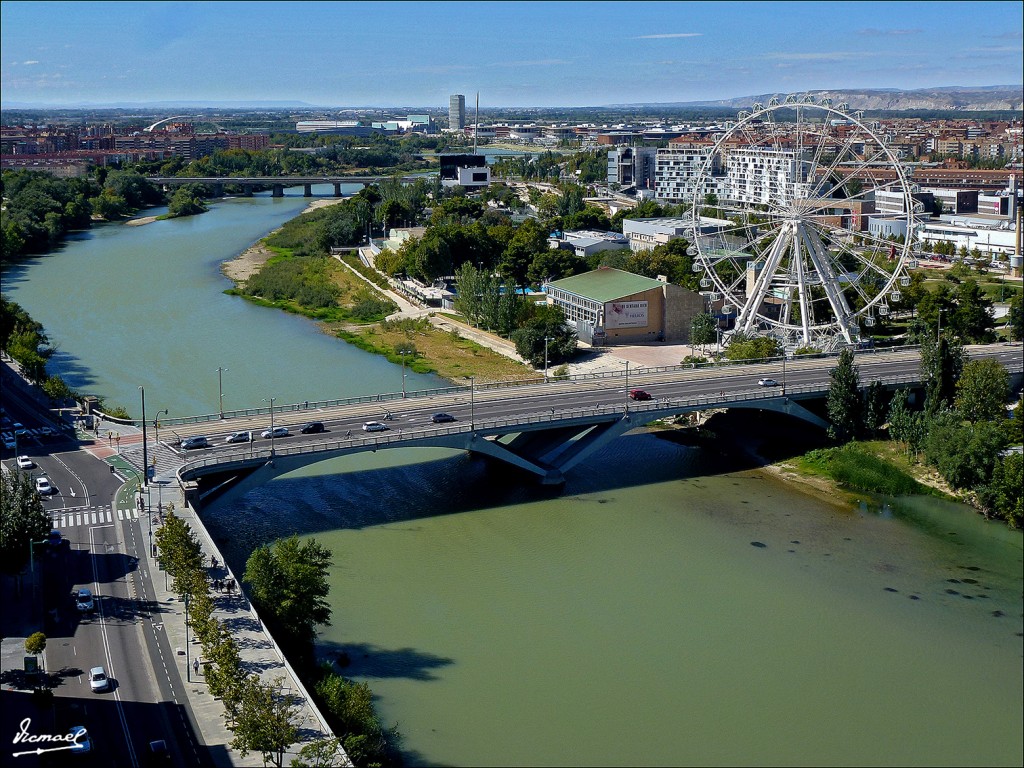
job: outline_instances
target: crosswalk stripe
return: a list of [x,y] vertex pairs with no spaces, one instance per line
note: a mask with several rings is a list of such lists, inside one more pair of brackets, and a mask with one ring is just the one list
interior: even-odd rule
[[76,526],[78,526],[82,525],[82,517],[81,513],[80,513],[75,516],[76,518]]
[[97,515],[94,511],[91,516],[92,518],[92,524],[97,524]]
[[105,522],[109,523],[112,522],[112,512],[109,508],[105,512]]
[[119,521],[123,520],[124,518],[122,509],[118,509],[117,512],[117,517]]
[[68,525],[68,516],[61,516],[60,520],[60,524],[62,528],[66,528]]
[[138,510],[134,508],[132,515],[132,519],[138,519],[139,515]]

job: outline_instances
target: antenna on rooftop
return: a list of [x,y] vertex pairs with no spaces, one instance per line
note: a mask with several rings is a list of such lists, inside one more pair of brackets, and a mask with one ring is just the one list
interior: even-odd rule
[[476,113],[474,129],[474,137],[473,154],[475,155],[477,152],[477,140],[479,125],[479,92],[476,92]]

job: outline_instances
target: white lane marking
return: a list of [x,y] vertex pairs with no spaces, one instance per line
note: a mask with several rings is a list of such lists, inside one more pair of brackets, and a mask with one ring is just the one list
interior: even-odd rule
[[119,521],[123,521],[124,517],[123,512],[123,510],[119,509],[117,511],[117,517]]
[[[57,455],[53,455],[52,458],[62,465],[81,485],[84,492],[86,505],[89,503],[89,494],[87,486],[80,476],[76,473],[65,463]],[[70,495],[75,496],[74,490],[73,488]]]
[[96,511],[91,513],[92,520],[92,524],[95,525],[97,524],[97,515]]
[[78,513],[75,517],[76,517],[76,526],[81,526],[82,524],[82,514]]

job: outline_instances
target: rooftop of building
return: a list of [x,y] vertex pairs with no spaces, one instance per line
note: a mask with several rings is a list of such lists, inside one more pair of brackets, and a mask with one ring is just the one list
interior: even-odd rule
[[551,287],[566,291],[599,302],[611,301],[655,288],[660,288],[665,284],[661,281],[609,267],[602,267],[596,270],[548,283]]

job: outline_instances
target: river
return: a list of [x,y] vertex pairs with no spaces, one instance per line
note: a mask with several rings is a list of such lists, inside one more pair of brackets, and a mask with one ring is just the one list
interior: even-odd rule
[[[434,450],[391,450],[317,464],[240,495],[229,493],[203,515],[237,572],[253,546],[293,532],[315,536],[335,553],[330,599],[335,619],[321,634],[322,657],[345,650],[354,662],[345,673],[371,684],[386,724],[398,724],[409,763],[436,765],[1020,764],[1024,748],[1024,679],[1022,605],[1023,572],[1021,535],[935,499],[891,500],[886,507],[836,507],[796,493],[763,470],[736,464],[736,456],[682,446],[662,434],[634,433],[620,439],[571,473],[563,489],[542,488],[520,474],[465,454]],[[302,197],[221,201],[203,216],[133,227],[101,227],[61,251],[4,273],[4,288],[60,343],[62,372],[129,406],[144,383],[148,407],[207,413],[216,406],[216,367],[225,366],[225,408],[257,403],[271,395],[294,401],[398,388],[401,369],[315,332],[305,320],[226,296],[218,265],[303,208]],[[771,439],[779,430],[752,419],[749,429]]]

